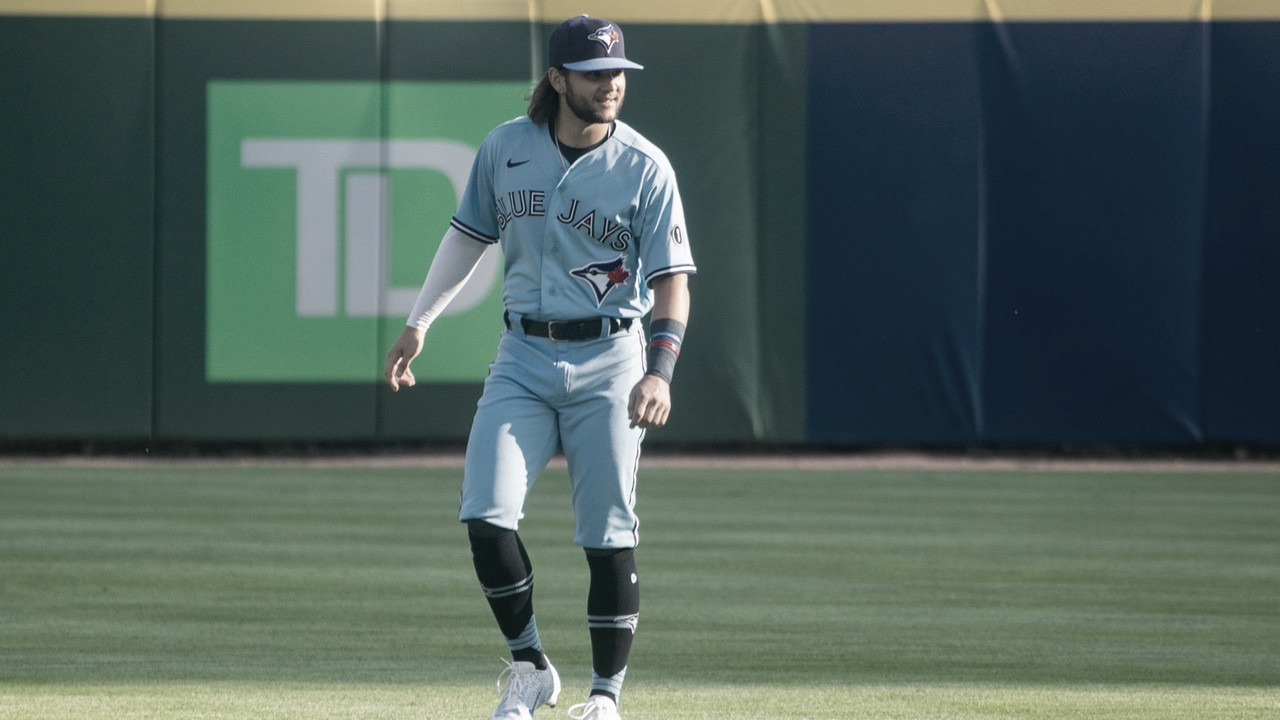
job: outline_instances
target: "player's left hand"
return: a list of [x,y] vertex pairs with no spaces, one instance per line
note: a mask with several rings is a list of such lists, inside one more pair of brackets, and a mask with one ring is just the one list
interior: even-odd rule
[[662,427],[667,421],[671,407],[670,387],[666,381],[654,375],[646,375],[634,386],[629,398],[628,409],[632,428],[656,429]]

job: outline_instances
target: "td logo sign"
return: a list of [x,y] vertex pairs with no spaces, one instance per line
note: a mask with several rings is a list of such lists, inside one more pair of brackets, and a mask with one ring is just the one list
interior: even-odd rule
[[[525,83],[341,83],[236,81],[208,84],[208,172],[206,378],[209,382],[375,382],[380,380],[385,350],[403,327],[426,271],[463,190],[476,149],[492,127],[524,112]],[[500,254],[491,247],[467,285],[432,328],[427,346],[414,367],[422,381],[465,382],[482,380],[495,351],[501,322]]]

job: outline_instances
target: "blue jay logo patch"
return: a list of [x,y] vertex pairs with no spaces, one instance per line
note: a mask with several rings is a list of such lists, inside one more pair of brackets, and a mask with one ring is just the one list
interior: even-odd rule
[[594,293],[598,307],[602,304],[606,296],[614,288],[627,282],[631,274],[624,266],[625,257],[620,256],[614,260],[590,264],[583,267],[571,270],[571,274],[587,283]]
[[588,39],[601,43],[605,47],[606,53],[610,52],[613,46],[619,39],[619,34],[612,24],[602,27],[589,36]]

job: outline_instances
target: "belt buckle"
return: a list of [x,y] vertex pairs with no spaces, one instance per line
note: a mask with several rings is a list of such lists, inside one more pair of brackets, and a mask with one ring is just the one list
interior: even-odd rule
[[547,322],[548,338],[554,341],[566,341],[572,339],[568,337],[558,337],[557,328],[569,325],[566,321],[551,320]]

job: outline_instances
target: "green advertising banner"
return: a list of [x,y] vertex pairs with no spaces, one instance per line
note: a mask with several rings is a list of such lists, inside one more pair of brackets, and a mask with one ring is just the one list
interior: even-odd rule
[[[379,339],[400,334],[432,257],[466,184],[471,162],[487,130],[522,113],[527,83],[481,82],[338,82],[212,81],[207,87],[207,346],[205,376],[209,383],[317,383],[378,381],[383,373]],[[495,352],[501,311],[501,254],[495,245],[486,254],[468,284],[432,328],[432,341],[415,367],[421,381],[480,382]]]

